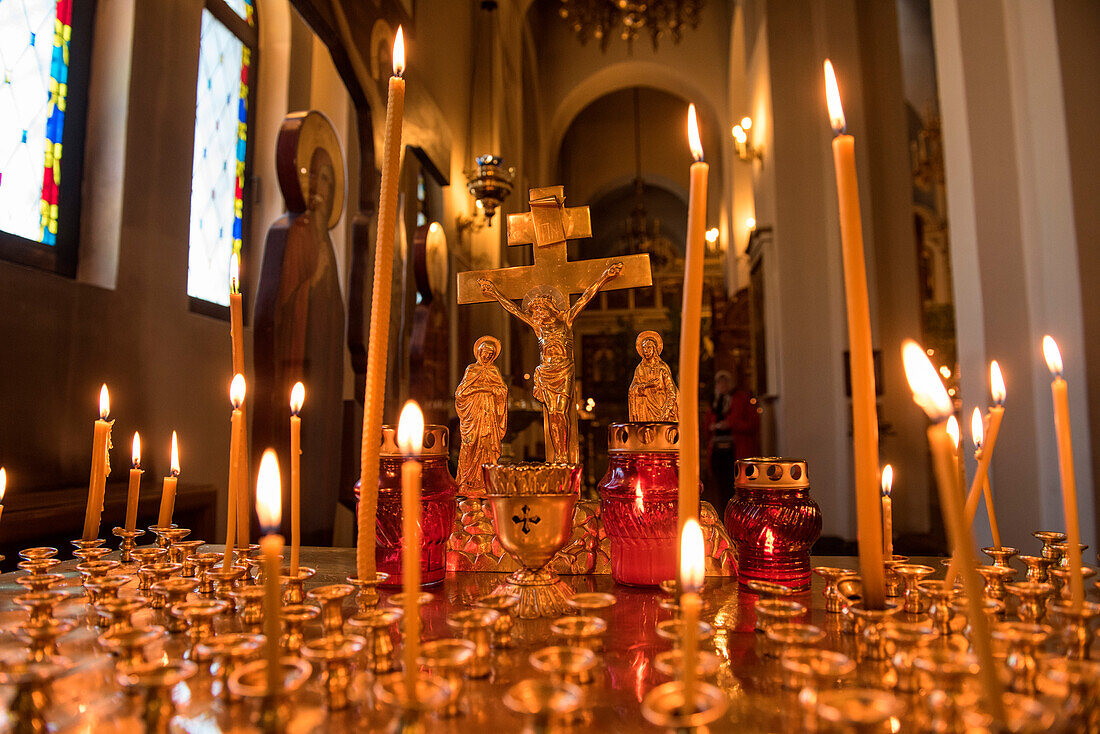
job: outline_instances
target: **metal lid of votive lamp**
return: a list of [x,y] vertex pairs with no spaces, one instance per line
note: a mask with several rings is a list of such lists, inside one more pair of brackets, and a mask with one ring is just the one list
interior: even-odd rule
[[610,541],[611,577],[618,583],[641,586],[657,586],[662,580],[676,577],[678,506],[678,462],[679,430],[677,422],[627,422],[611,424],[608,433],[608,469],[597,488],[601,501],[601,519]]
[[821,512],[817,504],[809,495],[810,488],[806,462],[800,459],[762,457],[737,460],[735,483],[735,495],[726,508],[725,525],[737,546],[739,582],[743,585],[753,579],[775,582],[800,591],[810,587],[810,548],[820,536],[822,524]]
[[[432,585],[442,582],[446,573],[446,545],[452,531],[457,507],[457,484],[448,469],[449,447],[449,431],[445,425],[425,425],[421,452],[417,458],[421,465],[421,585]],[[395,426],[383,425],[381,432],[379,462],[379,478],[376,521],[376,568],[386,575],[377,585],[384,588],[402,587],[402,547],[403,540],[401,471],[406,458],[397,443]],[[360,485],[356,483],[354,492],[358,502]]]
[[579,496],[581,469],[580,464],[548,463],[522,463],[518,464],[486,464],[482,467],[496,536],[505,550],[510,554],[520,567],[494,592],[519,596],[514,615],[520,618],[558,617],[566,611],[565,601],[574,592],[548,567],[554,556],[568,541],[572,534],[573,511]]

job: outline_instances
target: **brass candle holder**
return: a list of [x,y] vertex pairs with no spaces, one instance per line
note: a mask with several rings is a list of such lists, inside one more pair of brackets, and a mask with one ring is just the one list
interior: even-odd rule
[[395,719],[389,727],[389,732],[400,732],[404,734],[422,734],[429,731],[425,723],[427,715],[444,707],[450,695],[447,685],[436,678],[421,676],[417,677],[415,691],[410,691],[406,685],[404,675],[400,673],[393,673],[381,677],[375,684],[374,693],[379,702],[395,711]]
[[996,566],[1005,568],[1009,568],[1011,558],[1019,554],[1018,549],[1006,546],[1000,548],[992,547],[985,547],[981,549],[984,554],[991,558]]
[[346,626],[365,640],[365,668],[377,674],[390,672],[396,669],[394,655],[395,647],[393,641],[392,632],[396,624],[402,618],[402,609],[373,609],[355,614],[347,620]]
[[121,589],[133,581],[133,576],[120,574],[107,576],[86,582],[85,587],[95,593],[97,601],[93,606],[95,613],[96,626],[104,626],[105,619],[98,611],[98,604],[106,599],[118,598]]
[[30,576],[45,575],[51,573],[54,568],[62,562],[58,559],[54,558],[41,558],[39,559],[29,559],[23,560],[17,563],[17,568],[23,571]]
[[835,729],[855,734],[891,731],[891,723],[899,721],[905,712],[905,707],[901,700],[889,692],[868,688],[845,689],[822,691],[816,698],[815,710],[818,717]]
[[[1069,545],[1067,541],[1052,543],[1051,546],[1057,553],[1057,558],[1055,563],[1052,567],[1052,569],[1056,567],[1069,568],[1070,564],[1068,549]],[[1089,545],[1079,543],[1078,546],[1082,559],[1085,555],[1085,551],[1089,548]]]
[[582,705],[583,694],[577,686],[567,683],[555,683],[543,678],[522,680],[510,687],[503,697],[503,703],[509,710],[524,718],[524,733],[552,731],[557,729],[559,725],[568,721]]
[[1049,699],[1067,703],[1063,710],[1066,715],[1065,731],[1094,732],[1100,730],[1100,662],[1092,660],[1071,660],[1055,655],[1041,659],[1041,669],[1037,685],[1040,693]]
[[993,638],[1004,644],[1007,652],[1005,663],[1010,675],[1009,687],[1014,692],[1032,695],[1037,691],[1038,663],[1037,652],[1052,634],[1052,630],[1049,626],[1025,622],[1008,621],[995,626],[992,631]]
[[[321,679],[324,707],[330,711],[344,710],[348,705],[348,689],[351,679],[351,662],[363,649],[365,642],[361,637],[341,634],[338,627],[335,632],[305,644],[302,649],[303,656],[308,660],[321,665],[322,673]],[[350,595],[354,590],[351,586],[345,596]]]
[[1005,584],[1014,579],[1017,574],[1016,570],[1008,566],[990,565],[985,565],[977,567],[985,582],[984,593],[987,598],[1002,601],[1007,598],[1007,590]]
[[1078,609],[1068,598],[1048,601],[1048,610],[1060,624],[1059,636],[1062,650],[1068,659],[1077,660],[1087,660],[1091,658],[1091,649],[1096,636],[1092,624],[1100,614],[1100,604],[1087,601]]
[[182,564],[171,562],[157,562],[141,566],[138,571],[139,577],[139,591],[149,599],[149,606],[154,609],[164,609],[164,596],[153,592],[153,586],[157,583],[167,579],[182,570]]
[[313,670],[308,662],[296,657],[282,657],[279,662],[282,675],[278,677],[276,691],[268,690],[267,660],[260,659],[239,666],[230,673],[229,689],[233,696],[254,702],[251,718],[264,734],[281,734],[290,720],[288,698],[307,681]]
[[806,615],[806,609],[804,605],[791,599],[781,598],[758,599],[754,604],[755,620],[755,629],[760,632],[765,633],[770,626],[776,624],[792,622]]
[[1048,558],[1041,556],[1020,555],[1018,558],[1026,567],[1026,580],[1035,583],[1048,583],[1048,569],[1055,563],[1054,559]]
[[610,609],[618,602],[613,594],[605,592],[577,592],[566,601],[566,605],[574,613],[585,616],[600,617],[606,619]]
[[154,583],[151,588],[153,598],[161,600],[161,607],[169,611],[166,625],[169,632],[177,633],[186,631],[186,621],[174,615],[170,612],[186,600],[189,594],[194,591],[198,584],[198,579],[177,577],[160,580]]
[[112,534],[121,539],[119,547],[121,564],[130,564],[132,561],[131,553],[136,546],[136,539],[144,535],[145,531],[140,529],[128,530],[122,527],[116,527],[112,529]]
[[842,609],[842,601],[837,591],[836,582],[845,576],[854,575],[852,569],[824,566],[813,567],[813,572],[824,580],[823,596],[825,603],[825,611],[829,613],[840,613]]
[[491,609],[477,608],[453,613],[447,618],[447,623],[450,628],[460,634],[465,639],[473,643],[475,647],[474,657],[468,662],[467,675],[472,678],[483,678],[489,676],[492,671],[491,664],[490,639],[491,631],[501,614]]
[[148,606],[148,600],[141,596],[104,598],[95,606],[101,617],[106,620],[106,632],[126,631],[132,628],[132,618],[134,614]]
[[465,671],[477,652],[475,643],[462,639],[439,639],[423,643],[418,661],[419,665],[428,669],[433,676],[447,684],[448,696],[440,711],[440,715],[446,717],[460,716],[463,712],[461,696]]
[[934,630],[939,637],[947,637],[953,633],[952,622],[955,615],[955,608],[952,603],[958,594],[958,589],[954,587],[945,587],[942,581],[936,580],[926,580],[919,583],[919,588],[922,594],[929,600],[928,611]]
[[214,583],[214,579],[208,575],[209,571],[222,561],[223,555],[219,553],[209,552],[198,553],[193,557],[196,568],[195,572],[199,582],[198,593],[207,596],[213,596],[215,591]]
[[902,590],[902,579],[895,571],[896,566],[908,563],[910,557],[899,555],[894,555],[883,560],[884,568],[885,595],[890,598],[895,598],[901,596]]
[[[673,649],[679,649],[683,634],[684,621],[680,619],[672,619],[658,622],[656,630],[658,636],[670,642]],[[699,620],[697,624],[697,639],[701,646],[713,638],[716,629],[710,624]]]
[[383,572],[376,572],[373,577],[362,580],[354,576],[348,576],[345,581],[356,589],[356,607],[358,612],[365,612],[377,607],[380,599],[377,586],[386,582],[390,575]]
[[920,681],[914,666],[914,660],[921,650],[930,644],[935,636],[934,631],[930,626],[920,623],[892,621],[883,628],[883,635],[885,639],[889,658],[894,674],[893,686],[902,693],[914,693],[920,690]]
[[529,661],[534,668],[548,677],[555,685],[574,685],[581,691],[580,705],[570,714],[563,714],[563,723],[569,725],[590,721],[592,702],[586,688],[595,680],[592,671],[597,663],[597,655],[592,651],[585,648],[561,646],[554,646],[541,649],[530,655]]
[[195,556],[199,548],[205,545],[205,541],[200,539],[194,539],[190,540],[183,540],[174,544],[172,549],[177,553],[176,560],[182,564],[181,576],[188,578],[194,578],[197,574],[197,565],[195,562]]
[[30,660],[36,662],[46,662],[60,654],[56,640],[74,629],[75,625],[73,621],[48,618],[33,622],[29,621],[21,625],[14,631],[16,638],[28,646]]
[[281,579],[283,586],[283,604],[288,605],[299,605],[304,603],[305,599],[304,586],[305,582],[311,579],[316,573],[315,569],[300,565],[297,575],[290,575],[290,569],[284,567]]
[[[1069,599],[1071,595],[1070,582],[1070,578],[1073,572],[1069,566],[1057,566],[1049,569],[1048,573],[1050,581],[1054,589],[1054,596]],[[1096,569],[1090,566],[1082,566],[1079,570],[1084,588],[1087,588],[1089,582],[1096,574]]]
[[214,619],[224,613],[227,606],[225,602],[219,600],[203,599],[193,599],[176,605],[170,612],[172,616],[185,620],[187,629],[189,643],[186,657],[192,658],[196,647],[199,643],[215,635]]
[[15,692],[8,706],[9,715],[15,724],[14,730],[17,734],[46,732],[50,731],[46,717],[52,706],[51,683],[72,668],[72,662],[64,658],[54,658],[48,661],[39,662],[31,660],[11,662],[0,667],[0,684],[15,687]]
[[224,700],[237,700],[230,690],[228,685],[231,672],[245,663],[254,659],[259,655],[264,643],[264,636],[244,633],[229,633],[206,639],[196,645],[194,651],[196,661],[210,665],[211,671],[219,685],[216,694]]
[[290,656],[296,656],[300,653],[304,640],[304,627],[306,623],[316,618],[319,614],[317,607],[301,604],[295,604],[282,607],[281,619],[283,623],[283,632],[281,642],[281,649]]
[[[1005,712],[1005,721],[997,722],[990,713],[977,706],[964,707],[961,712],[961,725],[969,732],[985,732],[1002,731],[1017,734],[1043,734],[1055,729],[1061,718],[1052,703],[1041,698],[1008,692],[1004,694],[1003,705]],[[1085,731],[1068,727],[1062,731]]]
[[1017,616],[1021,622],[1037,624],[1042,622],[1046,614],[1046,599],[1051,595],[1053,588],[1050,584],[1030,581],[1012,582],[1005,585],[1010,595],[1017,599]]
[[795,595],[795,590],[781,584],[763,580],[751,579],[745,582],[744,586],[752,593],[757,595],[759,600],[789,597]]
[[[475,603],[479,607],[496,611],[499,615],[492,629],[492,646],[498,648],[512,647],[512,632],[514,625],[512,613],[519,600],[518,596],[508,595],[496,595],[490,594],[478,598]],[[569,603],[573,602],[577,597],[568,600]]]
[[53,619],[53,612],[57,605],[64,601],[66,597],[64,594],[53,591],[26,592],[13,598],[14,603],[26,611],[28,615],[27,623],[32,624],[47,622]]
[[603,637],[607,629],[607,622],[598,617],[584,616],[560,617],[552,623],[550,629],[553,634],[563,639],[566,645],[576,647],[586,648],[598,653],[603,647]]
[[861,660],[878,661],[887,660],[889,656],[886,638],[883,633],[885,625],[898,614],[901,608],[888,604],[884,609],[868,609],[860,602],[849,605],[848,611],[854,615],[859,636],[859,655]]
[[702,681],[698,682],[694,688],[691,702],[686,701],[682,681],[672,681],[658,686],[651,690],[642,701],[641,710],[644,718],[651,723],[671,733],[696,732],[705,732],[708,726],[723,716],[728,708],[727,696],[717,687]]
[[785,622],[771,625],[765,632],[765,637],[767,644],[763,646],[763,654],[768,657],[777,658],[781,657],[783,653],[793,649],[812,647],[819,647],[827,635],[823,629],[810,624]]
[[23,549],[18,554],[21,559],[28,561],[47,559],[56,557],[58,553],[58,549],[53,547],[40,546]]
[[[104,554],[97,550],[104,545],[106,539],[97,538],[92,540],[75,539],[70,541],[74,548],[73,557],[83,560],[96,560]],[[104,549],[108,552],[111,551]]]
[[165,636],[166,632],[164,627],[157,625],[152,626],[112,632],[107,632],[99,636],[98,644],[115,658],[120,669],[128,667],[136,667],[148,661],[145,652],[148,646],[161,639]]
[[319,607],[322,627],[322,633],[325,637],[337,635],[341,635],[344,624],[343,607],[344,601],[355,592],[355,587],[348,584],[332,584],[315,588],[308,592],[307,597]]
[[920,583],[935,573],[935,569],[927,565],[907,563],[895,565],[893,570],[901,578],[902,586],[903,612],[910,614],[920,614],[924,609],[924,598],[921,592]]
[[262,632],[264,590],[262,586],[252,585],[245,583],[232,591],[231,593],[235,601],[239,619],[243,632],[257,634]]
[[1058,560],[1060,555],[1054,544],[1065,542],[1067,538],[1065,532],[1055,531],[1033,531],[1032,536],[1039,540],[1043,543],[1042,557],[1052,560]]
[[98,599],[98,589],[94,584],[89,588],[89,583],[107,576],[110,572],[116,570],[121,564],[117,561],[109,560],[84,561],[76,566],[81,577],[82,583],[88,596],[89,603],[94,604]]
[[167,542],[166,548],[169,550],[170,560],[178,563],[182,563],[181,550],[178,546],[190,533],[190,529],[174,526],[166,530],[162,530],[160,534]]
[[831,687],[841,680],[850,676],[856,667],[855,662],[846,655],[832,650],[813,648],[802,648],[788,651],[781,656],[780,663],[783,674],[783,686],[791,691],[806,688],[816,691],[826,687]]
[[[654,657],[654,668],[660,674],[671,679],[677,679],[682,675],[685,668],[683,651],[679,649],[661,651]],[[717,674],[723,661],[722,657],[716,653],[706,650],[696,652],[696,680],[712,681]]]
[[165,550],[169,548],[171,540],[170,536],[173,535],[173,531],[179,528],[174,523],[167,526],[150,526],[148,530],[156,536],[156,546]]
[[226,603],[226,614],[232,614],[236,612],[236,606],[234,593],[247,571],[246,566],[232,565],[226,567],[220,565],[205,570],[206,578],[214,582],[214,597]]

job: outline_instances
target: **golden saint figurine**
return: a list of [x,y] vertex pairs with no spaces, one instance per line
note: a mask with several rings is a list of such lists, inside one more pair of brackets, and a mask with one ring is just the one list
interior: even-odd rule
[[501,342],[493,336],[483,336],[475,342],[473,353],[476,361],[468,366],[455,392],[455,404],[460,423],[461,444],[458,468],[458,480],[461,495],[484,497],[485,491],[481,465],[485,463],[496,464],[502,452],[502,443],[507,427],[507,387],[494,363],[501,350]]
[[624,266],[622,262],[614,262],[607,266],[599,278],[585,290],[571,308],[563,294],[556,288],[546,285],[537,286],[528,291],[519,308],[487,277],[477,280],[484,294],[497,300],[504,309],[531,327],[536,336],[541,359],[533,374],[533,396],[542,404],[551,442],[548,448],[548,462],[569,462],[571,453],[570,414],[574,409],[574,376],[575,372],[573,326],[575,319],[602,287],[621,273]]
[[636,337],[636,350],[643,360],[637,365],[628,394],[628,413],[630,421],[663,422],[678,422],[678,390],[669,367],[660,357],[663,350],[663,339],[656,331],[643,331]]

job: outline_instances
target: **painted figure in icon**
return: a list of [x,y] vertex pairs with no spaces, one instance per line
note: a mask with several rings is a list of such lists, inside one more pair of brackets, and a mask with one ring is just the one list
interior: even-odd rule
[[636,348],[642,359],[635,369],[634,376],[628,392],[628,413],[630,421],[649,421],[678,422],[678,390],[669,367],[660,357],[663,350],[663,340],[656,331],[643,331],[636,338]]

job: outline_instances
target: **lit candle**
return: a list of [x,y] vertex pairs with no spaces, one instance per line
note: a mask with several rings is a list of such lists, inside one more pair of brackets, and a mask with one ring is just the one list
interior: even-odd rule
[[171,526],[178,478],[180,471],[177,434],[173,430],[171,446],[171,470],[169,475],[164,477],[162,488],[162,495],[158,518],[158,527],[167,528]]
[[680,601],[682,625],[681,648],[683,652],[683,700],[685,712],[694,713],[697,709],[695,702],[696,674],[698,651],[698,628],[699,616],[702,604],[699,592],[703,584],[705,573],[705,560],[704,541],[701,529],[695,518],[690,518],[685,524],[681,537],[680,550],[680,574],[681,596]]
[[106,476],[110,473],[109,458],[112,421],[107,420],[109,413],[109,393],[105,383],[101,388],[99,401],[100,418],[95,421],[89,485],[82,539],[88,541],[96,539],[99,535],[100,523],[103,508]]
[[[235,507],[236,534],[242,550],[247,548],[249,539],[248,445],[247,436],[247,423],[243,417],[245,413],[244,399],[242,396],[239,409],[243,415],[237,447],[238,455],[237,483],[229,482],[228,494],[236,493],[236,499],[230,501]],[[230,317],[232,352],[232,365],[234,375],[244,375],[244,362],[242,296],[239,286],[240,268],[239,254],[235,252],[231,254],[230,269]]]
[[227,514],[226,537],[222,568],[229,569],[233,561],[233,550],[237,525],[237,505],[241,458],[240,443],[243,426],[243,414],[241,408],[246,395],[246,384],[243,374],[237,372],[231,382],[230,389],[230,398],[232,407],[231,422],[231,438],[229,476],[227,488]]
[[1068,384],[1062,376],[1063,368],[1062,358],[1057,344],[1051,336],[1045,335],[1042,342],[1045,359],[1053,378],[1051,385],[1058,450],[1063,503],[1066,527],[1067,553],[1070,570],[1070,597],[1075,608],[1080,609],[1084,600],[1084,595],[1076,487],[1068,398]]
[[698,407],[702,293],[705,250],[706,209],[709,166],[704,160],[695,107],[692,103],[688,110],[688,141],[694,161],[690,168],[689,208],[688,214],[679,357],[680,390],[679,395],[679,417],[680,435],[679,454],[678,529],[682,533],[687,521],[698,517],[699,497],[699,428]]
[[274,695],[281,688],[280,651],[281,625],[281,554],[284,544],[283,537],[277,532],[281,522],[281,479],[276,452],[268,448],[263,454],[257,477],[256,492],[256,509],[263,536],[260,543],[264,563],[263,576],[263,622],[268,696]]
[[[985,440],[984,420],[979,408],[974,408],[971,421],[971,428],[972,440],[975,446],[974,455],[978,465],[974,481],[975,488],[980,483],[982,494],[984,498],[994,545],[998,550],[1001,546],[999,528],[994,508],[988,475],[989,457],[992,453],[992,446],[987,447]],[[972,524],[976,513],[976,499],[972,509],[969,501],[972,497],[968,496],[967,507],[967,522]],[[991,427],[992,425],[993,408],[990,410]],[[970,494],[976,497],[973,487]],[[1003,415],[1003,407],[999,410]]]
[[644,513],[643,493],[642,491],[640,478],[636,480],[634,505],[636,510],[640,515]]
[[983,607],[983,582],[977,571],[973,551],[973,542],[969,524],[965,522],[962,488],[958,486],[953,464],[955,452],[946,430],[947,418],[952,415],[953,405],[937,373],[921,347],[912,340],[905,340],[902,352],[906,375],[916,403],[923,409],[933,423],[927,430],[943,514],[954,556],[959,565],[968,607],[968,619],[971,630],[970,641],[979,663],[979,677],[988,710],[998,722],[1004,721],[1002,691],[993,654],[988,620]]
[[956,415],[951,415],[947,421],[945,429],[952,442],[954,447],[955,457],[954,469],[957,476],[957,485],[960,489],[966,487],[965,476],[965,468],[961,453],[961,429]]
[[402,580],[404,596],[404,621],[405,625],[404,668],[406,689],[410,696],[415,694],[418,668],[420,624],[419,601],[421,566],[421,530],[420,526],[421,464],[418,459],[422,449],[424,422],[422,413],[417,403],[411,400],[404,405],[399,418],[397,433],[397,443],[405,458],[402,465],[402,503],[403,535]]
[[883,467],[881,475],[883,531],[885,558],[891,559],[893,555],[892,522],[892,501],[891,497],[893,478],[893,472],[892,465],[888,464]]
[[6,492],[6,470],[4,467],[0,467],[0,516],[2,516],[3,510],[3,506],[2,502]]
[[405,66],[403,32],[399,26],[393,48],[393,75],[389,80],[382,163],[372,298],[368,344],[368,358],[365,381],[363,425],[361,443],[360,495],[358,514],[356,568],[358,579],[369,579],[375,576],[375,554],[377,495],[379,468],[379,438],[381,430],[387,368],[394,241],[401,154],[401,130],[404,104],[405,82],[401,77]]
[[132,467],[129,473],[129,479],[125,523],[125,530],[132,533],[136,527],[137,513],[141,479],[143,472],[140,466],[141,454],[140,434],[135,431],[132,442]]
[[243,335],[242,297],[239,288],[239,280],[240,262],[238,253],[232,252],[229,269],[230,275],[230,321],[232,352],[232,363],[234,374],[243,374],[244,370]]
[[291,558],[290,575],[295,578],[299,572],[300,528],[300,455],[301,419],[299,414],[304,403],[305,395],[305,390],[302,382],[296,382],[291,391],[290,406],[291,411],[290,426],[291,510]]
[[885,605],[882,529],[878,513],[878,426],[871,330],[858,188],[854,152],[854,138],[844,133],[846,124],[832,63],[826,59],[824,66],[829,115],[835,135],[832,144],[838,199],[848,326],[853,421],[854,469],[860,568],[863,584],[863,600],[868,609],[882,609]]

